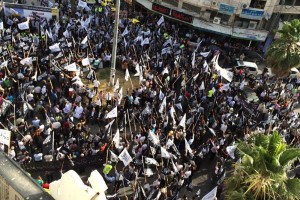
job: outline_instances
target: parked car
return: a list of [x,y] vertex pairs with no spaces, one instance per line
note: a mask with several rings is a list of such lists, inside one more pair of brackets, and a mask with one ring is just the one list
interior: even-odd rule
[[[298,69],[294,67],[295,68],[292,68],[289,74],[288,78],[294,79],[295,78],[300,77],[300,74]],[[274,75],[272,72],[271,68],[266,68],[268,69],[268,73],[269,77],[273,77]]]
[[[253,76],[257,76],[258,72],[258,67],[256,63],[247,61],[242,61],[238,60],[236,63],[235,69],[236,68],[237,70],[244,69],[245,71],[246,77]],[[232,71],[232,69],[229,69],[229,71]]]

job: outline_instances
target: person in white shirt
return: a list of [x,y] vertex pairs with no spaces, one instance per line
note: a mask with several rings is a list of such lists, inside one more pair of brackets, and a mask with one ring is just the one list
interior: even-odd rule
[[94,91],[95,91],[97,95],[98,93],[98,88],[100,84],[100,83],[96,78],[93,82],[94,87]]
[[75,111],[73,117],[76,117],[74,118],[80,119],[82,115],[83,111],[83,106],[82,108],[81,103],[78,104],[80,105],[76,106]]
[[107,92],[105,96],[107,104],[107,105],[111,105],[112,101],[112,96],[110,92]]
[[89,91],[88,89],[88,94],[89,104],[93,101],[94,95],[95,97],[96,92],[91,89]]
[[16,155],[14,148],[14,146],[12,146],[10,151],[9,155],[11,159],[14,159]]

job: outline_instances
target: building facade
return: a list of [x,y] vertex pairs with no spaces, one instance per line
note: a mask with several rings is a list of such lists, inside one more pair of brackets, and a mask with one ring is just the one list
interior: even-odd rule
[[285,20],[297,17],[299,18],[300,8],[300,0],[222,0],[135,0],[148,9],[174,19],[179,20],[201,29],[219,34],[227,35],[232,37],[263,42],[267,39],[269,33],[272,33],[272,30],[277,28],[280,20]]
[[24,171],[21,167],[2,152],[0,152],[0,200],[26,200],[30,199],[35,200],[55,200],[51,196],[32,179],[27,172]]

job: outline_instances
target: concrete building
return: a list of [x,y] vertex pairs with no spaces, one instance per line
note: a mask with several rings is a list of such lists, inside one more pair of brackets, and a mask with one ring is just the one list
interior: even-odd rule
[[51,196],[32,179],[27,172],[24,171],[21,167],[2,152],[0,152],[0,199],[3,200],[55,200]]
[[300,7],[300,0],[222,0],[135,0],[141,5],[148,9],[174,19],[180,20],[193,26],[204,30],[227,35],[232,37],[244,39],[264,42],[272,31],[270,30],[277,28],[280,20],[287,20],[298,17],[299,19]]

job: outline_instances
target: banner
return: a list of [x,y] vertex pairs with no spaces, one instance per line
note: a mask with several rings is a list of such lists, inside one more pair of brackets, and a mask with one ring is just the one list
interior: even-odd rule
[[[5,12],[5,15],[14,14],[16,11],[18,15],[26,17],[30,17],[32,18],[37,16],[42,18],[46,18],[48,20],[52,19],[52,15],[51,8],[47,7],[35,6],[30,6],[22,4],[18,4],[8,3],[4,2],[5,10],[9,10],[11,12]],[[56,9],[57,11],[57,8],[53,8]]]
[[5,144],[5,145],[10,146],[10,142],[11,132],[7,130],[3,129],[0,129],[0,143]]
[[27,21],[25,22],[23,22],[18,24],[18,28],[21,30],[24,30],[29,29],[29,22]]

